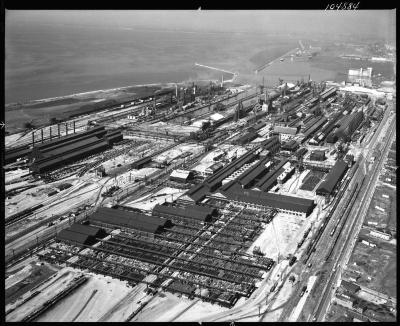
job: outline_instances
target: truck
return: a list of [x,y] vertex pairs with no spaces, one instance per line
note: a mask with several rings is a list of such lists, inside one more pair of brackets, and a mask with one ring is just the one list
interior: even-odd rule
[[303,296],[307,289],[307,286],[303,286],[301,291],[300,296],[301,298]]

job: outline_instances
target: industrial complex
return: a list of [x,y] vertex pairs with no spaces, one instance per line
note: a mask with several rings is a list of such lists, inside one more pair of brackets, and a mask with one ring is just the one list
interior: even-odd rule
[[[389,321],[396,317],[396,298],[358,281],[367,268],[356,270],[357,255],[391,246],[397,234],[390,221],[380,228],[382,217],[365,220],[367,210],[391,210],[389,197],[395,198],[395,175],[390,166],[390,151],[395,151],[395,98],[372,92],[361,93],[352,89],[353,85],[339,86],[310,79],[293,83],[282,80],[277,87],[234,84],[234,78],[202,87],[193,82],[185,87],[167,88],[150,96],[138,98],[94,112],[87,112],[47,126],[27,131],[7,142],[3,165],[6,189],[5,212],[6,321],[334,321],[332,310],[364,320]],[[173,311],[158,320],[146,316],[160,305],[165,305]],[[371,77],[372,67],[358,70],[350,70],[348,74],[359,79]],[[388,188],[379,199],[372,199],[377,183]],[[384,162],[386,175],[380,177]],[[108,306],[101,302],[109,296]]]

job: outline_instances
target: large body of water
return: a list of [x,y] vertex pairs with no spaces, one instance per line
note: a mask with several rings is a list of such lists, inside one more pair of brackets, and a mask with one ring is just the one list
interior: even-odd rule
[[6,103],[19,102],[67,95],[83,92],[142,84],[172,82],[179,82],[192,79],[221,78],[221,72],[195,67],[196,62],[240,73],[243,82],[261,82],[262,76],[266,75],[268,84],[277,84],[278,75],[283,72],[288,75],[311,74],[313,80],[334,79],[343,79],[348,63],[327,61],[331,65],[325,69],[326,64],[298,63],[294,64],[286,61],[268,69],[258,76],[254,76],[254,69],[298,46],[297,40],[286,37],[254,35],[242,33],[206,33],[139,30],[125,28],[110,28],[56,25],[34,25],[22,24],[11,26],[6,25],[5,97]]
[[[218,33],[197,33],[137,30],[117,28],[113,29],[51,25],[32,26],[20,25],[18,26],[6,26],[6,58],[5,67],[6,79],[5,87],[6,103],[67,95],[75,93],[149,83],[178,82],[194,78],[221,77],[211,70],[197,68],[193,65],[196,62],[234,71],[251,69],[248,59],[265,47],[257,38],[252,39],[249,35]],[[279,53],[291,47],[294,43],[289,41],[278,44],[282,48]],[[276,45],[272,52],[277,51]]]

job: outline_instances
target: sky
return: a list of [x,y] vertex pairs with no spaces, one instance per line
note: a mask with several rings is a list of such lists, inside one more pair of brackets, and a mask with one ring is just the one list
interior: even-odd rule
[[161,29],[196,31],[231,32],[263,32],[268,31],[274,33],[328,33],[376,36],[395,38],[395,10],[322,11],[312,10],[272,10],[268,11],[254,10],[199,11],[177,10],[139,10],[135,11],[125,10],[121,11],[113,10],[94,11],[90,10],[72,11],[50,10],[46,11],[38,10],[30,11],[24,10],[12,11],[6,11],[6,30],[19,23],[38,24],[57,24],[81,26],[136,28]]

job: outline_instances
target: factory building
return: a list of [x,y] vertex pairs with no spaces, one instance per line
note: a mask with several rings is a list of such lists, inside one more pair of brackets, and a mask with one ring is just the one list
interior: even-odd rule
[[103,229],[91,226],[79,224],[80,223],[73,223],[69,228],[62,230],[58,233],[56,237],[56,241],[61,241],[73,244],[86,245],[91,245],[97,242],[96,238],[97,239],[101,239],[105,237],[107,233]]
[[325,179],[319,186],[316,191],[316,194],[319,195],[326,196],[330,196],[333,192],[335,188],[340,181],[344,175],[348,167],[348,165],[342,160],[338,160],[333,167]]
[[252,162],[256,159],[257,155],[251,152],[248,152],[240,157],[234,160],[222,169],[205,180],[205,183],[211,191],[215,191],[217,189],[222,185],[222,181],[229,176],[242,167],[246,164]]
[[287,160],[282,160],[277,164],[276,164],[272,170],[271,170],[263,177],[256,183],[255,188],[262,191],[267,191],[277,184],[277,180],[278,176],[282,174],[284,170],[283,166],[289,161]]
[[358,111],[358,112],[352,114],[346,117],[341,123],[340,127],[336,130],[335,134],[339,139],[343,139],[345,141],[349,141],[353,133],[359,126],[363,120],[364,119],[364,115],[362,111]]
[[65,230],[70,230],[70,231],[79,233],[94,237],[95,238],[103,238],[106,236],[106,232],[103,229],[87,225],[85,225],[77,223],[73,223],[70,227]]
[[250,142],[258,137],[258,135],[256,132],[252,131],[246,133],[245,134],[240,136],[232,142],[232,143],[240,145],[242,145],[242,146]]
[[148,157],[144,157],[132,163],[131,166],[134,169],[140,169],[144,167],[145,165],[149,164],[152,160],[151,156],[146,156]]
[[180,183],[186,183],[193,178],[193,173],[194,172],[185,170],[177,169],[178,170],[173,170],[170,176],[170,180],[173,181]]
[[30,166],[30,170],[35,173],[42,173],[61,166],[84,158],[88,156],[105,150],[109,148],[108,142],[105,140],[99,139],[95,137],[91,137],[83,140],[76,140],[73,144],[60,146],[44,153],[38,150],[33,153],[36,157],[34,157]]
[[261,143],[261,147],[265,150],[267,150],[272,154],[274,154],[279,151],[280,145],[279,137],[275,136],[274,136],[267,139]]
[[217,213],[216,209],[209,207],[202,206],[196,205],[191,205],[184,207],[177,207],[157,204],[153,209],[152,214],[154,216],[170,218],[178,217],[186,219],[192,219],[197,220],[203,223],[212,221],[212,216],[215,216]]
[[56,237],[56,241],[60,241],[72,244],[73,245],[77,245],[75,244],[82,245],[92,245],[97,242],[96,241],[94,237],[86,234],[71,231],[71,230],[64,229],[59,232]]
[[250,169],[249,169],[238,178],[237,181],[241,184],[243,188],[249,188],[253,186],[258,180],[268,172],[272,164],[272,163],[269,158],[266,157],[258,162],[257,164]]
[[293,152],[295,152],[299,147],[299,143],[292,139],[284,143],[281,148],[286,151]]
[[220,170],[224,167],[224,164],[222,162],[219,162],[215,163],[205,169],[205,174],[208,176],[210,176]]
[[360,286],[359,286],[356,284],[349,282],[345,280],[342,280],[340,285],[342,288],[344,290],[349,293],[353,295],[357,293],[361,290]]
[[304,218],[311,214],[315,206],[314,201],[312,200],[302,198],[270,193],[266,193],[261,191],[242,189],[240,185],[234,182],[227,190],[220,191],[219,195],[226,198],[230,201],[247,204],[251,208],[257,208],[262,209],[266,207],[274,208],[283,213],[299,216]]
[[275,133],[279,134],[280,140],[281,141],[285,141],[290,139],[294,137],[297,133],[299,128],[297,127],[289,127],[279,126],[275,126],[274,129],[274,133]]
[[71,163],[88,156],[105,150],[109,148],[115,143],[123,139],[122,133],[118,130],[110,131],[106,131],[104,126],[99,126],[82,133],[76,133],[35,145],[30,154],[31,161],[30,170],[35,173],[42,173],[66,164]]
[[152,234],[156,234],[162,232],[164,228],[172,226],[171,220],[153,216],[149,216],[141,213],[133,212],[116,209],[101,207],[94,213],[89,217],[90,223],[104,227],[114,229],[118,228],[127,229],[132,229]]

